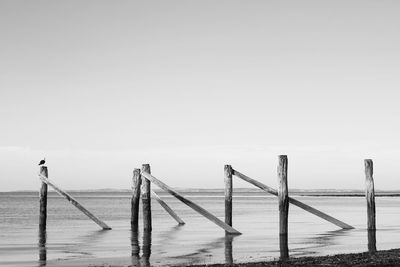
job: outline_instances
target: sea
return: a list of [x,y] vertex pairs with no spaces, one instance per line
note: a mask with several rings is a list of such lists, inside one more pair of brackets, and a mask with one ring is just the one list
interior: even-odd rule
[[[152,214],[153,230],[151,234],[143,234],[141,217],[138,235],[131,233],[130,223],[131,191],[125,190],[73,191],[69,193],[85,207],[113,229],[103,230],[85,215],[56,193],[50,190],[48,198],[47,230],[44,236],[39,233],[39,199],[38,192],[0,192],[0,266],[158,266],[206,264],[221,263],[225,264],[274,260],[280,257],[279,245],[278,204],[276,197],[260,190],[241,189],[234,192],[233,199],[233,227],[243,234],[234,236],[226,235],[224,230],[166,192],[157,192],[162,199],[178,214],[185,224],[180,226],[153,198],[152,203]],[[289,225],[288,244],[290,257],[327,255],[368,251],[366,201],[360,192],[308,192],[291,193],[291,196],[340,220],[356,228],[346,231],[293,205],[289,206]],[[376,246],[378,250],[400,248],[400,196],[390,195],[376,197]],[[206,190],[190,190],[183,189],[177,191],[224,221],[224,193],[222,189]]]

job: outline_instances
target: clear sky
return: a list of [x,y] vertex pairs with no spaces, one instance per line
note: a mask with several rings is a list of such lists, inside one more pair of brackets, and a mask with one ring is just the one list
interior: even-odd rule
[[[376,189],[400,189],[400,104],[400,1],[320,1],[222,1],[216,0],[170,1],[31,1],[1,0],[0,5],[0,191],[39,188],[37,163],[46,156],[50,177],[63,189],[130,188],[133,168],[149,162],[154,175],[173,187],[223,188],[223,165],[227,164],[273,187],[277,185],[276,174],[277,154],[287,154],[289,158],[289,188],[345,188],[364,189],[363,159],[374,158]],[[244,183],[236,182],[236,186],[244,187]]]

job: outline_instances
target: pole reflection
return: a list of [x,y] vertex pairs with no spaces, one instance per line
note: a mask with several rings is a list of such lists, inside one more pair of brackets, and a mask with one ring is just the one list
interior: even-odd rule
[[140,266],[140,247],[138,237],[138,233],[134,231],[131,231],[131,258],[132,266]]
[[46,230],[45,228],[41,228],[39,229],[38,242],[39,260],[39,266],[46,266],[47,254],[46,241],[47,235]]
[[144,267],[150,267],[151,246],[151,239],[152,239],[150,231],[144,231],[143,236],[142,255],[142,259],[141,266]]
[[233,266],[233,248],[232,243],[234,236],[233,236],[229,234],[225,234],[225,266]]

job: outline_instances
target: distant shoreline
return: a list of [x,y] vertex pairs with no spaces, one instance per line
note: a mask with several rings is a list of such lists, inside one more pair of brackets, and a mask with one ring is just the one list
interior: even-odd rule
[[[344,190],[326,189],[314,189],[310,190],[300,189],[293,189],[289,191],[289,195],[294,196],[321,197],[364,197],[365,195],[364,191],[360,190],[342,189]],[[93,190],[65,190],[71,193],[82,194],[130,194],[132,191],[129,189],[95,189]],[[184,194],[205,194],[210,193],[214,194],[223,195],[224,193],[224,189],[206,189],[184,188],[177,188],[176,190]],[[234,194],[256,194],[261,197],[264,193],[268,195],[269,194],[259,189],[255,188],[238,188],[234,190]],[[375,197],[400,197],[400,190],[375,190]],[[0,194],[37,194],[38,191],[32,190],[19,190],[17,191],[8,191],[0,192]],[[163,194],[168,194],[159,188],[155,188],[154,191]],[[56,193],[50,189],[49,193]]]

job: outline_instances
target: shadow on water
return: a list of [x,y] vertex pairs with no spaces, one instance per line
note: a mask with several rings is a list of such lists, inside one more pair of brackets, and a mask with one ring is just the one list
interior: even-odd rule
[[338,244],[337,239],[342,236],[346,236],[350,234],[350,233],[354,231],[354,229],[338,229],[340,230],[328,231],[321,234],[315,235],[311,237],[303,239],[301,242],[303,244],[313,244],[312,246],[304,247],[291,250],[292,252],[296,252],[296,256],[308,255],[315,254],[315,249],[322,248],[324,248]]
[[39,266],[46,266],[47,254],[46,242],[47,234],[45,229],[39,229],[38,242],[39,260],[38,262]]
[[[233,245],[232,247],[233,239],[237,236],[226,234],[224,237],[218,238],[202,246],[202,248],[196,250],[195,252],[170,258],[186,259],[187,263],[194,264],[203,262],[206,255],[210,254],[212,250],[223,247],[225,248],[225,260],[226,266],[233,266]],[[152,240],[152,236],[151,232],[144,232],[143,234],[142,245],[140,245],[139,240],[139,235],[137,232],[131,231],[131,266],[147,267],[152,265],[150,263]],[[162,235],[162,242],[170,242],[173,237],[174,237],[176,232],[180,230],[182,226],[175,226],[169,231]]]
[[178,258],[187,260],[187,264],[193,265],[194,264],[203,264],[206,256],[212,254],[212,251],[219,248],[224,247],[225,251],[225,263],[228,267],[233,265],[233,239],[237,236],[227,234],[223,237],[215,239],[214,240],[203,245],[202,248],[196,250],[195,252],[171,258]]

